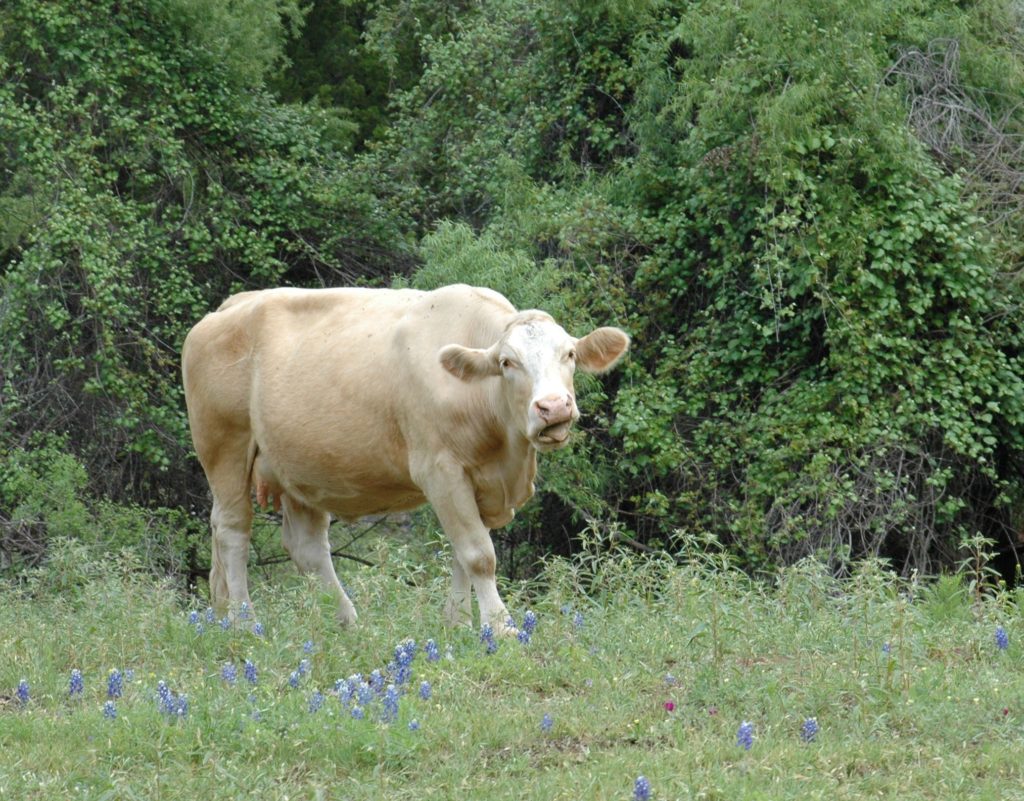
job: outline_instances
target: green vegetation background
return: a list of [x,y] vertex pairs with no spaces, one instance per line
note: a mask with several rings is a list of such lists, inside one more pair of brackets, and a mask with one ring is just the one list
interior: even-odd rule
[[730,4],[660,0],[446,0],[244,0],[227,5],[191,0],[8,0],[0,9],[0,556],[9,571],[32,566],[56,536],[135,548],[148,566],[192,582],[205,570],[207,491],[190,449],[177,368],[180,344],[189,326],[233,290],[274,285],[409,284],[425,288],[458,281],[494,286],[521,307],[545,307],[578,333],[594,323],[616,323],[634,334],[629,363],[609,378],[583,384],[585,419],[575,446],[542,464],[542,494],[515,526],[497,535],[505,569],[528,574],[540,552],[569,553],[582,529],[674,554],[695,537],[716,539],[756,570],[821,554],[838,570],[855,557],[883,555],[908,572],[956,565],[973,552],[1011,554],[1024,524],[1024,406],[1020,271],[1024,254],[1024,10],[1011,0],[927,4],[913,0],[743,0]]

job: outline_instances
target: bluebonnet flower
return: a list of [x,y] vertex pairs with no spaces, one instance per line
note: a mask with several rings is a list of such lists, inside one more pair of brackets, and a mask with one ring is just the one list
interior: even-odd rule
[[254,685],[257,683],[258,677],[258,672],[254,663],[246,658],[243,668],[244,675],[249,684]]
[[335,683],[334,689],[338,697],[340,703],[344,706],[348,706],[352,702],[354,691],[354,686],[348,680],[342,679],[338,679]]
[[417,731],[420,729],[420,725],[418,721],[414,719],[409,722],[408,727],[410,731]]
[[134,680],[134,669],[129,668],[124,671],[124,680],[130,683]]
[[315,648],[313,640],[308,640],[303,643],[303,651],[308,654],[312,654]]
[[545,713],[542,718],[540,726],[542,732],[548,733],[552,730],[553,726],[553,720],[550,714]]
[[76,668],[71,670],[69,685],[69,696],[73,698],[77,696],[81,696],[83,692],[84,686],[83,678],[80,670]]
[[315,690],[309,701],[309,711],[311,714],[319,711],[323,705],[324,701],[324,696],[319,690]]
[[531,636],[534,631],[538,621],[537,615],[532,610],[528,610],[524,616],[522,630],[526,632]]
[[1008,635],[1005,629],[1001,626],[997,626],[995,632],[995,639],[996,645],[999,650],[1007,650],[1009,643]]
[[194,626],[200,624],[200,616],[198,610],[192,610],[188,616],[188,620],[189,624]]
[[585,621],[583,613],[581,611],[577,611],[574,615],[573,620],[573,625],[576,630],[581,629],[583,626]]
[[300,681],[300,675],[297,670],[291,672],[289,676],[288,681],[289,686],[294,689],[298,688]]
[[801,727],[800,734],[801,740],[806,743],[809,743],[814,741],[819,730],[819,726],[815,717],[808,717],[803,723]]
[[103,716],[108,719],[113,720],[117,718],[117,712],[115,703],[111,700],[107,700],[103,707]]
[[750,750],[753,744],[754,736],[754,727],[752,723],[748,721],[743,721],[740,726],[737,733],[737,744],[746,750]]
[[237,669],[234,663],[228,663],[223,664],[221,671],[221,678],[230,686],[235,686],[237,679]]
[[230,618],[226,616],[221,619],[219,624],[222,630],[226,631],[230,630],[232,624]]
[[641,775],[635,780],[634,789],[634,796],[635,801],[649,801],[651,793],[651,787],[648,779]]
[[206,608],[205,612],[205,616],[206,622],[212,624],[215,620],[215,616],[214,611],[211,606]]
[[113,669],[108,676],[107,694],[109,699],[121,698],[123,691],[123,677],[121,673],[118,669]]
[[248,602],[244,601],[240,604],[239,614],[239,618],[244,621],[250,619],[251,615],[250,607]]
[[183,718],[188,715],[189,707],[188,697],[184,694],[176,695],[173,693],[165,682],[162,680],[157,683],[157,696],[161,711],[171,717],[176,717]]
[[351,716],[353,719],[362,720],[365,716],[363,709],[359,706],[354,706],[351,711]]
[[259,637],[263,637],[265,632],[264,625],[258,621],[253,624],[252,628],[252,632],[255,636]]
[[384,692],[385,684],[385,680],[383,675],[380,670],[374,669],[369,676],[369,684],[374,693],[378,695],[382,694]]
[[306,675],[310,671],[311,665],[310,660],[303,658],[300,662],[298,666],[297,671],[300,676]]
[[562,615],[569,615],[572,611],[572,607],[569,603],[565,603],[560,606],[560,611]]
[[664,681],[667,686],[671,687],[676,685],[677,681],[676,677],[672,673],[667,673],[664,678]]
[[882,652],[887,656],[891,655],[891,643],[885,642],[882,647]]
[[396,683],[400,686],[408,682],[412,674],[411,666],[418,649],[416,641],[409,639],[395,647],[395,668],[392,672]]
[[440,660],[440,653],[436,642],[432,639],[428,639],[424,649],[428,662],[435,662]]
[[400,695],[395,685],[392,684],[387,687],[382,700],[382,721],[389,723],[395,720],[398,716]]
[[489,623],[485,623],[481,628],[480,635],[480,640],[485,644],[487,653],[490,654],[494,654],[498,649],[498,645],[494,637],[493,629]]
[[374,695],[373,691],[369,684],[364,681],[360,681],[356,690],[357,703],[362,706],[365,706],[372,702]]
[[429,681],[424,681],[420,683],[419,692],[419,696],[422,700],[426,701],[431,699],[432,693],[432,688]]
[[25,679],[21,679],[16,690],[16,695],[19,701],[23,705],[27,705],[30,699],[30,689],[28,681]]

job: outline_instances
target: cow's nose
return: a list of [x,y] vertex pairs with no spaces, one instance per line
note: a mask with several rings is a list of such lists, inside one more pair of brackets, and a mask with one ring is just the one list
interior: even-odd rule
[[572,398],[568,395],[551,395],[534,401],[535,409],[542,420],[546,422],[554,421],[559,422],[571,417],[572,411]]

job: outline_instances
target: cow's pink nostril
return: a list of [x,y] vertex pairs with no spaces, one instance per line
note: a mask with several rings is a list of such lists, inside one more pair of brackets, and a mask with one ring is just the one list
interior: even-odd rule
[[554,418],[563,418],[571,414],[572,406],[571,400],[569,396],[557,397],[559,396],[551,396],[533,402],[538,414],[543,420],[548,421]]

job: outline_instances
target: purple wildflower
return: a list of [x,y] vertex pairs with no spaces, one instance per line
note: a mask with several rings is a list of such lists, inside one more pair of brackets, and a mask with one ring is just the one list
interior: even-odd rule
[[294,689],[298,688],[300,681],[300,675],[297,670],[290,673],[288,680],[288,685]]
[[580,611],[576,611],[573,618],[573,627],[578,630],[584,626],[585,619],[583,613]]
[[752,723],[748,721],[743,721],[740,726],[737,733],[737,744],[748,751],[752,748],[754,737],[754,727]]
[[237,679],[237,669],[234,663],[228,663],[223,664],[221,671],[221,678],[230,686],[235,686]]
[[319,711],[323,705],[324,701],[324,695],[319,690],[315,690],[309,701],[309,712],[313,714]]
[[435,662],[440,660],[440,653],[436,642],[432,639],[428,639],[425,645],[425,651],[428,662]]
[[548,733],[552,730],[553,726],[553,720],[550,714],[545,713],[542,718],[540,726],[542,732]]
[[119,670],[113,668],[108,677],[107,695],[109,699],[121,698],[123,691],[123,676]]
[[426,701],[430,700],[432,693],[432,687],[428,680],[420,683],[419,692],[419,696],[422,700]]
[[651,787],[648,779],[641,775],[635,780],[634,789],[634,796],[635,801],[649,801],[651,793]]
[[117,715],[116,705],[113,700],[107,700],[103,707],[103,716],[108,719],[112,720],[116,719]]
[[365,715],[363,709],[359,706],[354,706],[351,711],[351,717],[354,719],[360,720],[364,719]]
[[315,647],[313,640],[308,640],[303,643],[303,651],[307,654],[313,654]]
[[245,660],[243,669],[244,675],[249,684],[254,685],[257,683],[258,673],[257,669],[254,663],[248,659]]
[[480,640],[485,644],[487,653],[490,654],[494,654],[498,649],[498,645],[494,637],[493,629],[489,623],[485,623],[481,628],[480,635]]
[[24,678],[20,680],[16,691],[16,695],[20,703],[24,706],[30,701],[30,689],[28,681]]
[[416,719],[409,721],[408,727],[410,731],[418,731],[420,728],[420,724]]
[[808,717],[803,723],[801,727],[800,734],[801,740],[806,743],[813,742],[816,738],[819,729],[819,725],[814,717]]
[[82,696],[84,685],[83,678],[80,670],[76,668],[71,670],[69,685],[69,696],[73,698]]
[[387,687],[382,700],[382,720],[388,723],[393,722],[398,716],[400,695],[395,685],[392,684]]
[[298,666],[297,671],[300,676],[303,676],[310,672],[311,666],[310,660],[303,658],[300,662]]
[[1007,631],[1001,626],[997,626],[995,632],[995,639],[996,645],[999,650],[1006,650],[1009,645],[1009,641]]

